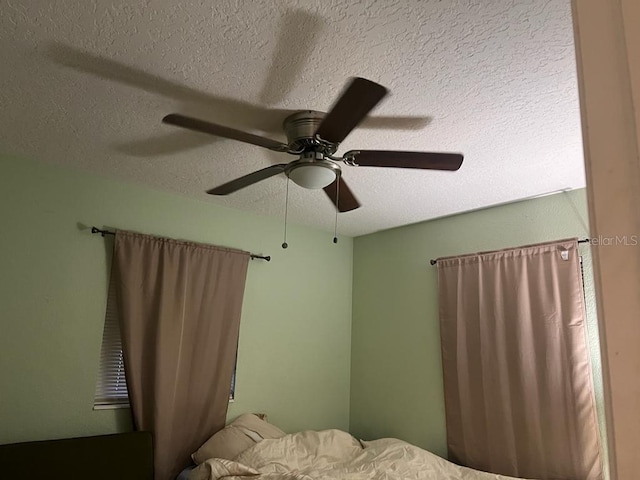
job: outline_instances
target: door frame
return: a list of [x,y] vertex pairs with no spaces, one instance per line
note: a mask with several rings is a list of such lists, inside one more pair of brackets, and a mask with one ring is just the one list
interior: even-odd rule
[[637,452],[640,442],[640,302],[640,29],[632,28],[640,23],[640,2],[636,0],[572,0],[575,39],[591,236],[599,242],[593,242],[594,271],[604,379],[608,445],[611,480],[633,480],[640,471],[640,456]]

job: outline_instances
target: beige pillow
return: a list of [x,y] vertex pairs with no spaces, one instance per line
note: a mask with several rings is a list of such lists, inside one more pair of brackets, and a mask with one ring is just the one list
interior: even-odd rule
[[281,438],[287,434],[275,426],[259,418],[257,415],[248,413],[240,416],[229,425],[243,427],[256,433],[264,439],[272,439]]
[[285,435],[283,431],[252,414],[243,414],[231,423],[208,439],[197,451],[192,454],[192,459],[196,464],[200,464],[211,458],[219,458],[232,460],[245,450],[256,444],[256,440],[267,438],[279,438]]

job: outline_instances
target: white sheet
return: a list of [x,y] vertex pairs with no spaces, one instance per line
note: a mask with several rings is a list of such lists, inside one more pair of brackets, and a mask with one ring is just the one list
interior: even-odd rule
[[362,480],[366,479],[383,480],[509,480],[513,478],[473,470],[458,466],[422,449],[396,439],[384,439],[360,443],[347,433],[337,430],[327,430],[319,432],[309,431],[288,435],[279,439],[264,440],[239,455],[233,462],[220,459],[209,459],[191,473],[190,480],[238,480],[245,479],[268,480],[300,480],[337,479]]

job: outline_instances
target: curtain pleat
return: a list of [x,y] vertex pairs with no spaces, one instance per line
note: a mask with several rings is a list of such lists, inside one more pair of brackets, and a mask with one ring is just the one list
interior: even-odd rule
[[189,456],[212,434],[224,427],[236,352],[242,303],[249,257],[247,252],[118,231],[115,240],[113,267],[116,283],[127,385],[136,429],[150,431],[154,434],[155,480],[172,480],[189,462]]
[[544,480],[599,480],[603,478],[600,438],[598,432],[593,384],[586,335],[584,299],[577,240],[573,239],[499,251],[438,260],[438,285],[448,445],[450,460],[477,469],[506,475]]

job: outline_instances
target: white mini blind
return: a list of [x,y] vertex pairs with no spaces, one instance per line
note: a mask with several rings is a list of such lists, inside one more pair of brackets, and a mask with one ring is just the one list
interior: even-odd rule
[[115,283],[112,278],[109,287],[101,350],[99,373],[96,387],[94,403],[94,407],[111,407],[128,406],[129,402],[124,367],[118,311],[116,302]]

